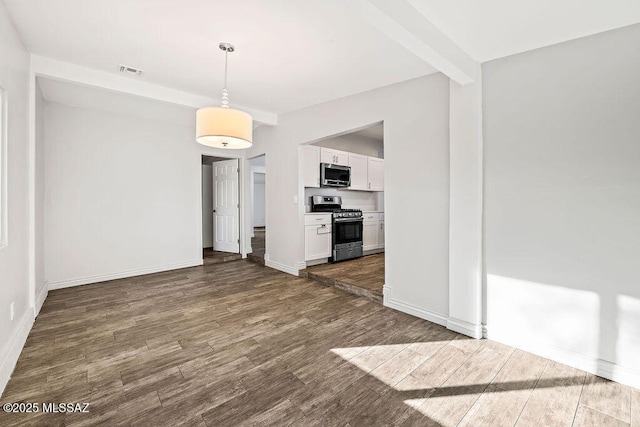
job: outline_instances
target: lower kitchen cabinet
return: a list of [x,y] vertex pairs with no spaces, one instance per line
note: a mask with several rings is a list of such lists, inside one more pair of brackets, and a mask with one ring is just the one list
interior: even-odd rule
[[363,251],[375,250],[384,248],[384,214],[377,212],[363,212]]
[[313,215],[315,214],[307,214],[305,217],[305,261],[307,261],[331,257],[332,237],[332,231],[331,214]]

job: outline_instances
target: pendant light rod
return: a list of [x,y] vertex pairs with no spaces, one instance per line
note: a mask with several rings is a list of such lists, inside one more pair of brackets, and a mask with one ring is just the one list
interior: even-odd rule
[[233,45],[229,43],[223,42],[219,44],[219,48],[225,52],[225,58],[224,81],[224,85],[222,93],[222,108],[229,108],[229,92],[227,86],[228,54],[233,52],[235,49]]
[[229,107],[229,92],[227,88],[228,66],[228,54],[235,50],[234,46],[229,43],[223,42],[219,44],[219,48],[225,52],[224,87],[222,94],[222,107],[204,107],[197,110],[196,115],[196,141],[203,145],[216,148],[229,149],[245,149],[252,146],[253,132],[253,121],[251,115],[243,111],[235,109]]

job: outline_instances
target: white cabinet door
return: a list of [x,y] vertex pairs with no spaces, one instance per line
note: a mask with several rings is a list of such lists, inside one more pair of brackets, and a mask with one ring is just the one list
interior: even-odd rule
[[379,245],[378,238],[379,240],[379,221],[372,221],[368,222],[363,222],[363,250],[365,251],[375,249],[377,249]]
[[350,165],[349,164],[349,153],[343,151],[335,150],[336,156],[336,164],[346,166]]
[[385,235],[384,222],[382,219],[379,223],[379,235],[378,240],[379,248],[384,248],[385,246]]
[[321,225],[315,225],[305,226],[305,261],[314,260],[316,259],[327,258],[331,256],[331,224],[323,224]]
[[349,188],[355,190],[367,190],[368,184],[368,160],[367,156],[349,153],[348,157],[349,161],[349,165],[351,168],[351,184]]
[[384,191],[384,159],[368,157],[368,190],[373,191]]
[[348,166],[349,159],[348,158],[349,153],[343,151],[326,148],[322,147],[321,150],[321,162],[324,163],[335,164],[339,165]]
[[320,148],[315,146],[307,145],[301,147],[302,174],[304,187],[309,187],[320,188]]

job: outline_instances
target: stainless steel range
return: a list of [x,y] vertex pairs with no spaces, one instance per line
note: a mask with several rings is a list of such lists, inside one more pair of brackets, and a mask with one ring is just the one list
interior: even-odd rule
[[342,201],[340,196],[313,196],[311,202],[312,212],[332,212],[332,255],[331,262],[336,262],[363,256],[363,222],[362,211],[357,209],[342,209]]

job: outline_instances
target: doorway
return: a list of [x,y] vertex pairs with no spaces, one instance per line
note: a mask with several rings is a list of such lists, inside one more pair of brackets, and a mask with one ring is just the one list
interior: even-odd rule
[[224,158],[202,155],[202,227],[203,257],[205,264],[241,259],[240,248],[240,215],[239,202],[240,198],[239,183],[239,159]]
[[266,156],[263,155],[250,159],[251,175],[251,209],[251,247],[252,251],[249,257],[251,260],[264,263],[264,259],[266,244]]

